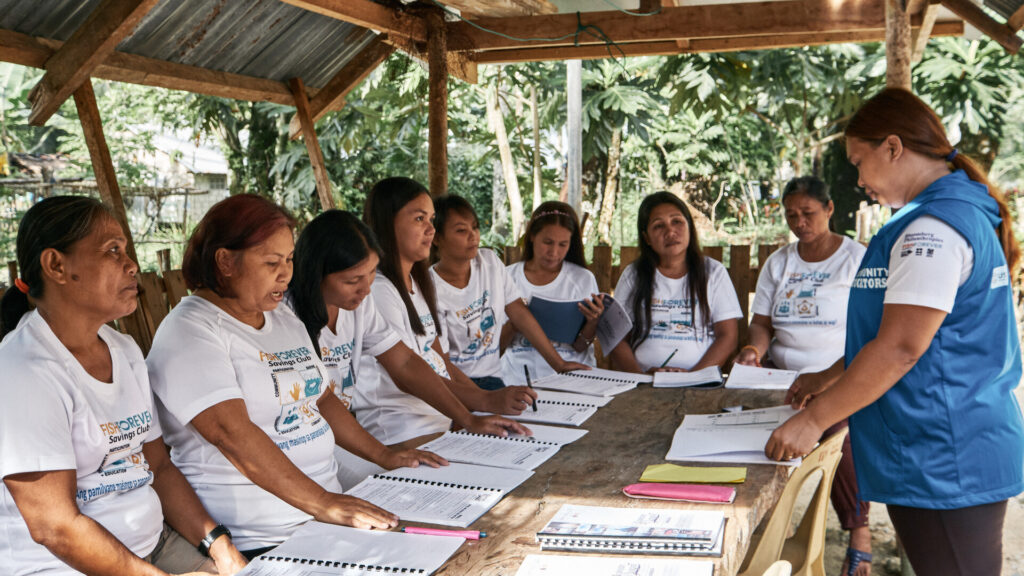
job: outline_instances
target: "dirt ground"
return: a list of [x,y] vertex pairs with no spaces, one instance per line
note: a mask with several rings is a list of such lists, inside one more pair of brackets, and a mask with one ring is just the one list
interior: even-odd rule
[[[876,576],[899,575],[901,566],[896,546],[895,535],[884,506],[879,504],[873,504],[870,513],[873,551],[872,574]],[[1003,546],[1004,558],[1002,575],[1007,576],[1024,576],[1024,495],[1019,495],[1009,501],[1004,530]],[[848,539],[847,534],[841,529],[835,512],[830,507],[826,538],[825,570],[828,576],[838,575],[844,558]],[[800,508],[805,508],[811,496],[810,489],[801,498]],[[1018,401],[1024,403],[1024,391],[1018,386],[1017,393]]]

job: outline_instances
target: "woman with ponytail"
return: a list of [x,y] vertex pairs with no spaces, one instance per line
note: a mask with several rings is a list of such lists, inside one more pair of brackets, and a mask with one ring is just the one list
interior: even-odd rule
[[58,196],[45,199],[28,210],[19,227],[16,250],[21,276],[3,297],[0,354],[0,478],[0,571],[5,574],[96,575],[162,575],[185,572],[233,574],[246,564],[227,532],[212,519],[167,452],[156,416],[143,354],[132,339],[105,325],[134,311],[137,305],[136,263],[127,255],[125,233],[107,206],[90,197]]
[[1006,204],[975,164],[950,145],[938,116],[924,103],[906,90],[888,88],[867,102],[851,119],[845,134],[848,159],[859,170],[859,183],[870,197],[901,210],[873,237],[854,280],[849,299],[845,358],[820,373],[800,376],[790,394],[795,405],[810,404],[774,432],[766,447],[767,456],[782,460],[809,453],[826,428],[848,416],[861,499],[884,503],[916,574],[923,576],[954,574],[997,576],[1001,573],[1003,524],[1007,499],[1024,491],[1024,424],[1013,391],[1023,374],[1011,292],[1019,254]]

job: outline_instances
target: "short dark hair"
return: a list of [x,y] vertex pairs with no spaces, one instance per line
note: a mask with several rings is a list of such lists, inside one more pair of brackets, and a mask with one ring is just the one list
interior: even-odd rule
[[805,195],[818,201],[825,207],[832,201],[827,185],[819,178],[812,176],[804,176],[791,179],[785,186],[780,200],[784,203],[787,198],[797,195]]
[[24,215],[19,226],[16,242],[16,253],[19,269],[19,276],[28,287],[28,295],[13,285],[6,291],[0,304],[0,337],[15,329],[23,315],[31,309],[28,297],[39,298],[44,292],[41,258],[42,252],[51,248],[63,253],[92,232],[96,224],[106,216],[114,218],[113,210],[95,198],[84,196],[55,196],[42,200],[31,207]]
[[289,287],[292,308],[305,326],[315,349],[319,352],[319,334],[328,321],[327,307],[323,299],[321,286],[324,278],[330,274],[348,269],[363,261],[372,253],[381,254],[380,248],[371,230],[353,214],[341,210],[333,209],[322,213],[305,226],[296,242],[294,258],[294,272]]
[[529,261],[534,257],[533,237],[546,227],[550,225],[558,225],[570,231],[570,246],[564,260],[585,268],[586,264],[579,221],[576,213],[571,206],[566,203],[558,201],[548,201],[541,204],[535,209],[529,222],[524,237],[523,261]]
[[216,251],[222,248],[234,251],[248,249],[264,241],[280,228],[284,227],[293,230],[297,222],[284,208],[261,196],[254,194],[241,194],[224,199],[214,205],[202,219],[190,238],[183,257],[182,271],[187,287],[191,290],[206,288],[221,296],[231,296],[225,292],[224,280],[216,263]]
[[[405,305],[412,329],[416,334],[424,335],[426,331],[413,304],[400,271],[400,257],[394,220],[398,212],[407,204],[419,196],[429,193],[426,187],[411,178],[401,177],[391,177],[382,180],[375,184],[368,194],[364,209],[364,221],[375,234],[383,252],[379,267],[381,273],[395,286]],[[411,276],[419,287],[426,302],[438,333],[442,333],[436,310],[436,294],[429,270],[428,258],[413,264]]]

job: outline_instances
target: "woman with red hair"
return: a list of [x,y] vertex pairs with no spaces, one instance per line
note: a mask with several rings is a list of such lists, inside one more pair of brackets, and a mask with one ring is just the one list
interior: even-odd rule
[[1002,562],[1002,529],[1007,499],[1024,491],[1024,424],[1013,392],[1022,375],[1019,339],[1014,316],[1011,283],[1020,256],[1007,206],[976,165],[950,145],[939,117],[910,91],[888,88],[870,100],[852,117],[845,133],[848,158],[859,171],[859,183],[870,197],[900,210],[872,239],[853,282],[849,298],[845,357],[823,372],[801,376],[790,393],[797,405],[816,395],[806,408],[776,430],[765,447],[767,456],[782,460],[809,453],[827,427],[848,417],[861,498],[884,503],[917,575],[999,576]]
[[397,517],[367,502],[341,494],[334,451],[335,444],[386,468],[444,463],[435,455],[414,450],[394,450],[384,447],[360,427],[328,385],[327,371],[314,349],[303,323],[280,305],[292,275],[294,220],[284,209],[257,195],[236,195],[216,204],[203,218],[189,242],[184,258],[183,275],[193,294],[182,300],[161,324],[147,360],[152,386],[162,408],[161,419],[172,457],[208,508],[230,529],[239,548],[250,558],[282,542],[300,525],[310,519],[365,528],[389,529],[397,524]]

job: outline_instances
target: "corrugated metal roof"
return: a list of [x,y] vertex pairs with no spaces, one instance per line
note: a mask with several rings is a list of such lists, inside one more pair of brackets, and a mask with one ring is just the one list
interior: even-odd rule
[[[308,87],[320,88],[347,62],[373,39],[374,33],[363,28],[286,4],[278,0],[163,0],[146,15],[134,33],[118,46],[119,51],[151,58],[216,70],[281,81],[300,76]],[[0,27],[33,36],[66,41],[101,0],[0,0]]]
[[1023,6],[1024,6],[1024,0],[985,0],[983,4],[1007,19],[1017,10]]

